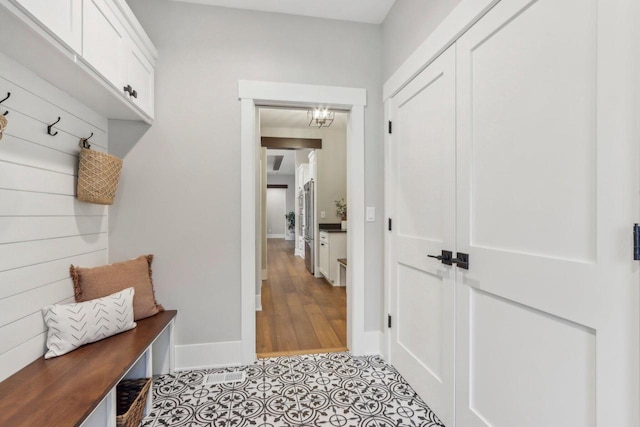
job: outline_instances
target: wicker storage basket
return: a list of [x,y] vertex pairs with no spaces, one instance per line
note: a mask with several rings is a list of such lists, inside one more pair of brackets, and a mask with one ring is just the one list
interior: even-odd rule
[[153,379],[141,378],[143,379],[123,380],[117,385],[116,393],[117,395],[117,427],[138,427],[142,419],[147,397]]
[[98,204],[109,205],[113,203],[120,176],[122,165],[122,160],[114,156],[86,148],[81,148],[79,159],[79,165],[77,191],[77,198],[82,201]]

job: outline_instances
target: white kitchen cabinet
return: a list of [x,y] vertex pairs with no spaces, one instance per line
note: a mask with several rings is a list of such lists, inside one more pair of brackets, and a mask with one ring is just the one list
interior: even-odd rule
[[298,166],[298,179],[299,187],[301,188],[310,180],[309,165],[308,163],[305,163]]
[[314,150],[309,153],[308,157],[309,161],[308,165],[308,174],[306,178],[304,178],[308,181],[312,179],[317,182],[317,162],[316,151]]
[[332,285],[337,286],[341,285],[340,276],[340,267],[337,259],[347,258],[346,232],[335,231],[337,232],[320,231],[319,236],[319,271]]
[[29,14],[33,18],[41,24],[50,34],[61,41],[77,53],[81,53],[82,43],[82,0],[13,0],[14,3]]
[[329,244],[328,233],[324,232],[320,232],[319,262],[319,266],[318,266],[320,273],[326,277],[329,281],[329,270],[330,272],[329,263]]
[[121,91],[124,87],[125,57],[127,46],[127,35],[112,6],[107,0],[85,0],[83,15],[84,26],[83,37],[83,60],[104,77],[107,81]]

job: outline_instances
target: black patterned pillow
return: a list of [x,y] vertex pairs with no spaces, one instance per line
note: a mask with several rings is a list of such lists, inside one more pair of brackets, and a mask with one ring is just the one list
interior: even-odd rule
[[53,305],[43,308],[43,317],[48,328],[47,341],[48,350],[44,358],[47,359],[65,354],[85,344],[91,343],[128,330],[136,327],[133,315],[133,306],[134,288],[128,288],[105,297],[78,303],[63,305]]

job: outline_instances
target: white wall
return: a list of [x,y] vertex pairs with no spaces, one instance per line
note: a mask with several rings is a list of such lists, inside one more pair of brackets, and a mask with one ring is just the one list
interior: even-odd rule
[[397,0],[382,23],[383,74],[385,82],[398,68],[422,43],[454,8],[459,4],[461,0]]
[[[91,140],[93,150],[105,151],[107,146],[107,120],[55,88],[0,53],[0,100],[10,91],[12,96],[0,107],[0,115],[8,109],[8,125],[0,144],[0,381],[45,353],[46,329],[40,309],[51,304],[73,302],[73,287],[69,274],[69,265],[94,266],[107,263],[108,229],[107,207],[76,201],[75,192],[79,146],[79,139],[94,134]],[[54,121],[61,116],[56,136],[46,135],[46,124]]]
[[266,210],[267,228],[266,230],[268,238],[285,238],[285,225],[286,193],[286,189],[276,188],[267,188],[266,197]]
[[[111,210],[110,254],[115,259],[148,252],[155,253],[154,280],[158,300],[168,308],[178,308],[177,344],[226,343],[235,348],[240,336],[240,104],[238,94],[238,79],[287,82],[367,88],[368,104],[366,111],[366,204],[383,208],[383,170],[381,44],[381,28],[377,25],[361,24],[154,0],[131,0],[130,5],[160,52],[156,72],[156,118],[154,124],[127,156],[120,198]],[[382,223],[367,223],[366,240],[366,327],[371,330],[382,330]],[[322,34],[322,45],[316,46],[318,34]]]

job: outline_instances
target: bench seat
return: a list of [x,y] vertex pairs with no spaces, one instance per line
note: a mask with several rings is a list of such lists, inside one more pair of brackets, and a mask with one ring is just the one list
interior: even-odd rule
[[40,358],[0,383],[0,426],[80,426],[115,388],[118,383],[144,354],[163,331],[171,324],[178,311],[170,310],[139,321],[136,328],[94,343],[83,346],[65,355],[47,360]]

